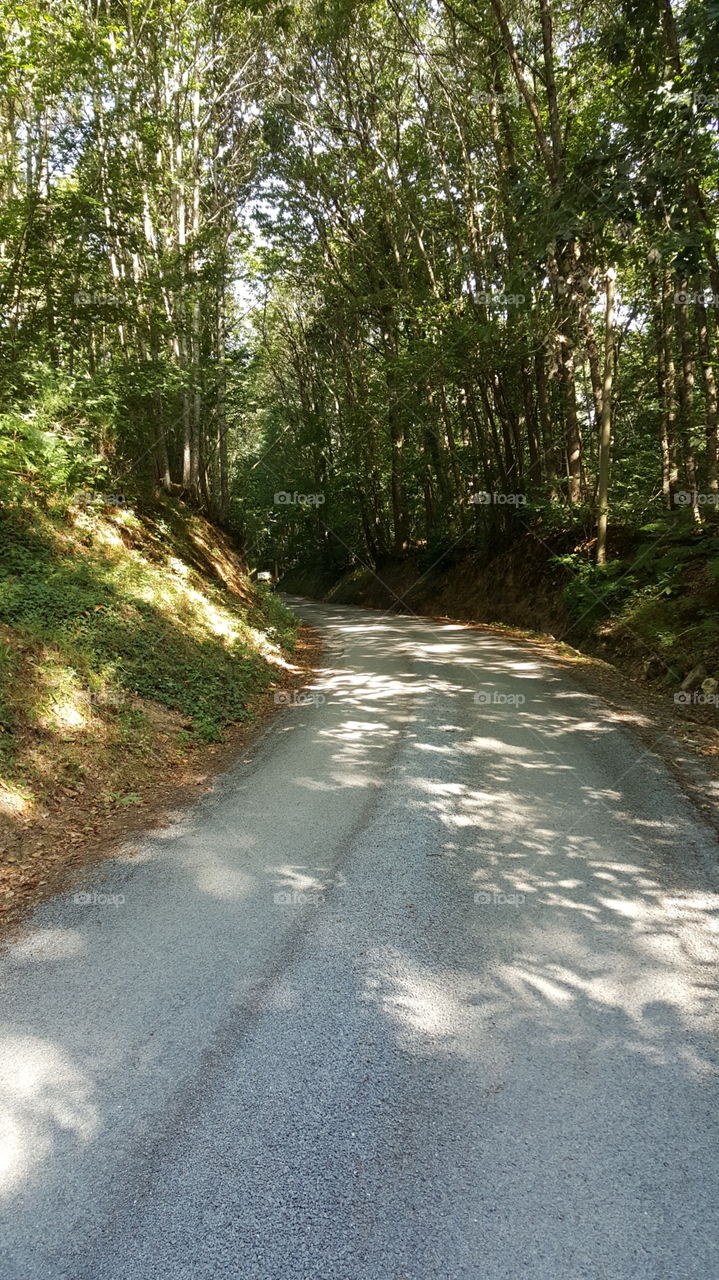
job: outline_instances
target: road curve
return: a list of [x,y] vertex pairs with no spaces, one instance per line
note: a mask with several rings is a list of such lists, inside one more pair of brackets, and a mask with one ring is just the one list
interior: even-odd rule
[[294,602],[327,639],[325,666],[304,705],[288,707],[202,803],[86,877],[73,893],[45,904],[0,959],[2,1030],[0,1061],[0,1274],[4,1280],[537,1280],[712,1280],[719,1276],[719,1104],[717,1080],[716,842],[657,759],[629,735],[604,706],[531,651],[495,634],[451,624]]

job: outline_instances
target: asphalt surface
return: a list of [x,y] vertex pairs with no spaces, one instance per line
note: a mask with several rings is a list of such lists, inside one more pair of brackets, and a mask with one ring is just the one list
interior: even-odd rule
[[204,801],[129,853],[102,864],[71,892],[44,905],[0,958],[0,1276],[5,1280],[449,1280],[719,1278],[716,842],[663,767],[595,698],[502,634],[302,602],[298,610],[326,633],[325,668],[304,705],[288,707]]

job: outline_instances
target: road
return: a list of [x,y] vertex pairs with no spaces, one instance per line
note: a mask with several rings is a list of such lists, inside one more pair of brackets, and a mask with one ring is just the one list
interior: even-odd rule
[[0,1178],[2,1280],[514,1280],[719,1278],[716,842],[661,764],[596,700],[532,651],[494,633],[444,623],[294,602],[326,638],[325,666],[303,705],[287,707],[203,801],[137,847],[87,873],[74,892],[46,903],[0,959],[2,1147]]

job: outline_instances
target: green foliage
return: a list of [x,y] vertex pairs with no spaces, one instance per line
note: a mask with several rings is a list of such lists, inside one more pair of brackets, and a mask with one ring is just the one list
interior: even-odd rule
[[[627,13],[592,1],[557,7],[548,43],[540,6],[410,3],[215,4],[210,0],[149,1],[139,20],[133,5],[16,5],[0,0],[6,40],[0,52],[0,244],[0,505],[75,511],[78,490],[92,490],[84,519],[104,521],[103,491],[150,501],[155,490],[174,491],[240,537],[255,567],[308,566],[307,580],[353,565],[359,574],[409,550],[427,571],[469,551],[484,559],[528,535],[568,552],[568,608],[580,634],[639,601],[679,608],[683,580],[700,561],[684,509],[665,513],[662,499],[676,460],[678,487],[714,493],[712,376],[718,349],[713,307],[703,329],[699,297],[715,275],[719,187],[713,33],[697,0]],[[113,664],[113,679],[193,716],[210,734],[243,699],[225,691],[257,678],[248,618],[221,638],[198,616],[163,600],[150,570],[133,559],[131,528],[111,517],[129,552],[65,554],[61,537],[9,540],[0,608],[8,623],[69,647],[80,665]],[[612,372],[609,545],[617,567],[591,569],[605,502],[599,443],[604,379]],[[284,630],[277,604],[263,597],[257,627]],[[663,550],[642,543],[637,565],[624,552],[651,525]],[[606,283],[616,277],[618,306],[612,326]],[[708,502],[700,509],[705,531],[717,513]],[[247,294],[262,300],[247,317]]]
[[28,498],[35,500],[71,494],[82,487],[100,482],[107,473],[107,465],[92,450],[90,424],[83,415],[73,381],[52,376],[46,371],[35,369],[34,399],[31,407],[22,413],[18,410],[0,415],[0,500],[17,504]]
[[250,700],[273,676],[264,645],[279,645],[294,637],[295,622],[276,596],[259,597],[250,613],[227,591],[202,579],[192,567],[197,555],[176,516],[165,527],[164,541],[158,547],[154,527],[126,510],[112,515],[84,510],[75,513],[75,528],[61,515],[7,507],[0,512],[0,621],[13,627],[15,635],[53,646],[85,690],[100,682],[105,697],[111,700],[129,693],[158,702],[187,716],[195,733],[207,739],[219,739],[224,724],[245,720]]
[[665,520],[647,527],[639,537],[632,537],[625,555],[600,568],[578,553],[557,557],[555,562],[572,571],[564,591],[573,634],[583,640],[610,635],[618,642],[623,634],[634,639],[644,659],[659,656],[668,666],[667,680],[675,683],[693,666],[702,660],[710,671],[718,671],[719,639],[719,593],[718,570],[719,535],[695,530],[690,524],[680,530]]
[[587,635],[595,629],[598,624],[615,614],[631,593],[635,580],[621,561],[614,561],[600,567],[577,553],[572,553],[553,558],[556,564],[571,571],[565,590],[565,598],[572,623],[572,631],[578,635]]

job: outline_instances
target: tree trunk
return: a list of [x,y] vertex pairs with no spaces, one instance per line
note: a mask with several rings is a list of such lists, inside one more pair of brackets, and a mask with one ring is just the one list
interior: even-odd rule
[[676,375],[674,353],[674,312],[672,279],[666,270],[663,275],[661,313],[662,335],[661,333],[663,374],[662,397],[662,437],[666,440],[668,471],[668,491],[669,505],[672,509],[678,480],[678,473],[676,449]]
[[719,403],[716,376],[712,359],[707,310],[704,301],[702,281],[697,283],[696,306],[696,324],[698,345],[705,389],[705,412],[706,466],[707,488],[710,493],[719,493]]
[[561,344],[561,366],[564,396],[567,471],[568,483],[568,499],[571,505],[577,505],[582,499],[581,469],[581,441],[577,411],[574,354],[573,347],[567,338],[563,336]]
[[597,498],[597,547],[596,556],[597,564],[602,565],[606,563],[606,553],[611,445],[612,413],[612,395],[614,364],[614,307],[616,271],[610,267],[606,274],[605,286],[606,290],[604,363],[602,387],[602,403],[599,445]]
[[694,367],[689,339],[687,308],[687,293],[688,283],[686,279],[677,280],[678,290],[675,295],[678,344],[681,360],[679,384],[679,433],[682,449],[685,477],[690,497],[690,503],[695,521],[701,523],[701,514],[698,502],[698,487],[696,462],[692,438],[694,395]]

